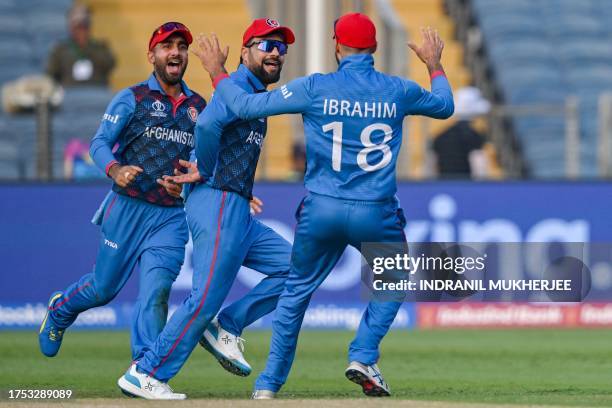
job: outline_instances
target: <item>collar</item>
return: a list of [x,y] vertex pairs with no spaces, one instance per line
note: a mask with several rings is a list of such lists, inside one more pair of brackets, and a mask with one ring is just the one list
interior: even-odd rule
[[[155,73],[151,73],[147,81],[147,85],[151,90],[155,90],[158,91],[164,95],[166,95],[162,88],[161,87],[155,75]],[[181,80],[181,85],[183,94],[187,97],[192,97],[193,93],[187,86],[185,82]]]
[[238,76],[239,78],[244,79],[252,86],[255,92],[261,92],[266,90],[266,86],[262,84],[260,80],[243,64],[240,64],[238,68],[234,74]]
[[355,54],[353,55],[347,56],[342,59],[339,64],[338,71],[347,69],[360,70],[372,70],[374,67],[374,59],[372,54]]

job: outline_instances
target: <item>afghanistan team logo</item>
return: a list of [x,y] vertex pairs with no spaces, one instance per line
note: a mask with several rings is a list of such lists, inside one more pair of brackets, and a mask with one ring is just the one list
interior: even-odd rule
[[267,20],[266,18],[266,23],[271,27],[275,28],[280,26],[279,22],[277,20],[268,18]]
[[196,123],[198,114],[197,110],[192,106],[188,108],[187,112],[189,117],[192,121],[192,122]]

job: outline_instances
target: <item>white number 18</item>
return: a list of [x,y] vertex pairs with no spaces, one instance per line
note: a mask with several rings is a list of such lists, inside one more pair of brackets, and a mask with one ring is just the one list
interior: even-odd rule
[[[392,153],[388,143],[392,137],[392,127],[383,123],[374,123],[364,128],[361,133],[360,140],[364,147],[357,155],[357,163],[362,170],[370,172],[378,170],[388,165],[391,161],[392,157]],[[342,148],[342,140],[343,122],[332,122],[321,127],[324,132],[332,131],[332,165],[333,171],[341,172]],[[367,160],[367,155],[376,151],[381,151],[383,155],[381,160],[375,164],[369,164]],[[376,144],[372,142],[371,137],[373,132],[379,130],[384,132],[384,138],[380,144]]]

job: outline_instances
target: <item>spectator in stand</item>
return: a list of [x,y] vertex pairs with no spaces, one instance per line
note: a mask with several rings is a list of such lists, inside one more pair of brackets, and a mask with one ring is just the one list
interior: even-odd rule
[[68,13],[68,26],[70,37],[66,40],[59,43],[53,48],[48,59],[47,68],[47,74],[63,86],[70,87],[83,85],[94,86],[108,86],[110,75],[115,64],[115,59],[112,52],[105,42],[91,38],[91,17],[89,9],[84,5],[75,3]]
[[455,112],[454,116],[458,119],[456,123],[438,135],[433,142],[433,148],[436,158],[438,174],[440,178],[486,178],[489,174],[489,165],[487,156],[484,150],[486,141],[484,136],[472,127],[472,120],[486,114],[490,111],[490,104],[481,94],[480,89],[473,87],[465,87],[457,91],[455,95]]

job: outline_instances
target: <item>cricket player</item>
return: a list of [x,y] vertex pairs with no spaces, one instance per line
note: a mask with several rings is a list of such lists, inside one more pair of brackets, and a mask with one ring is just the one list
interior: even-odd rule
[[[199,341],[213,354],[226,369],[238,375],[248,375],[251,371],[239,348],[243,340],[239,337],[242,329],[274,309],[288,275],[291,251],[291,245],[270,228],[253,218],[249,209],[256,167],[265,135],[267,122],[265,118],[241,120],[218,98],[213,96],[210,103],[198,119],[196,129],[196,164],[180,162],[195,171],[176,178],[165,177],[182,183],[198,181],[187,199],[186,207],[187,219],[193,238],[194,264],[193,287],[189,296],[171,317],[156,341],[143,355],[117,382],[125,393],[148,399],[185,399],[186,395],[173,392],[167,384],[179,371]],[[272,19],[256,19],[244,32],[241,53],[241,64],[231,77],[246,94],[264,93],[267,85],[278,81],[288,48],[295,40],[293,32]],[[242,264],[268,275],[243,298],[226,308],[213,320],[219,311]]]
[[[253,399],[273,398],[286,380],[294,358],[299,329],[312,294],[326,278],[348,245],[360,249],[363,242],[405,243],[404,228],[405,220],[396,198],[396,164],[402,139],[402,122],[405,115],[422,115],[443,120],[452,115],[454,108],[452,92],[440,61],[444,43],[432,29],[423,30],[423,46],[409,45],[426,65],[431,77],[431,93],[411,81],[377,72],[374,68],[373,54],[377,46],[375,26],[367,16],[355,12],[341,17],[334,26],[335,51],[339,66],[338,71],[327,75],[317,74],[297,79],[271,92],[249,95],[229,79],[223,66],[228,52],[220,49],[217,38],[198,38],[199,48],[196,53],[216,86],[215,97],[223,100],[231,111],[244,120],[248,120],[286,113],[301,113],[304,121],[307,163],[305,185],[309,193],[300,205],[289,276],[278,303],[273,324],[271,347],[266,367],[256,381]],[[379,358],[379,344],[393,321],[401,303],[397,301],[376,302],[370,301],[349,350],[349,365],[345,373],[348,379],[362,386],[363,392],[370,396],[388,396],[391,392],[376,364]]]
[[152,344],[166,323],[168,293],[180,270],[184,257],[184,250],[188,237],[188,228],[179,188],[177,193],[171,184],[162,180],[162,175],[172,175],[180,159],[188,159],[190,152],[195,146],[194,129],[198,115],[207,104],[202,97],[189,89],[182,79],[188,64],[188,48],[192,41],[192,35],[186,26],[177,22],[168,22],[158,27],[151,36],[148,46],[148,61],[153,65],[153,72],[147,80],[119,92],[112,100],[91,143],[90,153],[94,161],[113,181],[112,189],[98,212],[97,223],[102,226],[99,249],[93,272],[86,275],[63,291],[53,293],[48,303],[48,310],[39,332],[39,343],[42,354],[53,358],[59,350],[65,330],[75,321],[80,312],[109,303],[125,284],[138,262],[140,267],[140,285],[131,328],[131,346],[133,359],[140,359],[144,347]]

